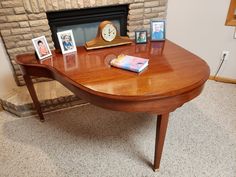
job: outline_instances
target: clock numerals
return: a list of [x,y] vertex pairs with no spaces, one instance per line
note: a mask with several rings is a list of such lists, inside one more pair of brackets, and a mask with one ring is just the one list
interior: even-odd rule
[[110,42],[115,39],[117,32],[116,33],[116,28],[111,24],[107,24],[103,27],[102,32],[102,36],[104,40]]

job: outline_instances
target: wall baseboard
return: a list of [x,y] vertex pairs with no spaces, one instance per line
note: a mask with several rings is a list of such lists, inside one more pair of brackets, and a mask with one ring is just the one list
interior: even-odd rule
[[218,82],[222,82],[227,83],[236,84],[236,79],[226,78],[224,77],[220,77],[216,76],[218,77],[210,76],[209,75],[209,80],[214,80]]

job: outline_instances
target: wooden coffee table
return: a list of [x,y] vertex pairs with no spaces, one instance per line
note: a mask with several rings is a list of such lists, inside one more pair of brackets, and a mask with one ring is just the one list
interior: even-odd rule
[[[45,120],[30,76],[53,78],[58,81],[79,97],[93,104],[104,108],[118,111],[133,112],[145,112],[157,114],[156,137],[154,164],[154,171],[159,169],[162,152],[168,123],[169,113],[191,100],[200,94],[209,76],[209,67],[202,59],[177,45],[167,40],[164,42],[153,42],[145,44],[134,44],[110,48],[88,51],[83,47],[78,47],[76,53],[72,54],[63,55],[52,50],[53,55],[51,58],[41,61],[37,60],[34,54],[25,54],[17,56],[16,61],[20,66],[28,89],[36,108],[41,121]],[[131,55],[150,59],[148,68],[139,74],[132,72],[112,67],[109,65],[109,61],[121,54]]]

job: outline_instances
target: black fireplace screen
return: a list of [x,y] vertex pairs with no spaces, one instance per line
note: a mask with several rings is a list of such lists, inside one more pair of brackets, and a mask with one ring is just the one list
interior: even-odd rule
[[83,45],[85,42],[90,40],[96,36],[97,32],[97,28],[100,22],[107,20],[111,21],[115,24],[119,31],[122,36],[127,36],[127,21],[128,9],[128,5],[118,5],[116,6],[109,6],[93,8],[63,11],[51,12],[47,12],[47,16],[51,30],[52,34],[52,38],[55,46],[58,50],[60,47],[57,37],[57,32],[63,31],[67,30],[72,29],[74,35],[75,41],[77,46]]

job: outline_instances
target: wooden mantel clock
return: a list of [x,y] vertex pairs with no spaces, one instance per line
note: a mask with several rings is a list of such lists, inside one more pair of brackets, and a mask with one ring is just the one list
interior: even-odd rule
[[130,44],[133,42],[128,37],[124,37],[120,36],[117,29],[113,23],[109,21],[104,21],[99,24],[99,25],[96,38],[95,38],[92,40],[85,43],[85,47],[87,50],[103,48],[108,47],[118,46],[121,45]]

